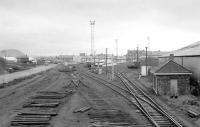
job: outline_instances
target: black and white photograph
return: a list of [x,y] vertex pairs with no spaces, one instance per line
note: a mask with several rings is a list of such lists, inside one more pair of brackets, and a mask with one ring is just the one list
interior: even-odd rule
[[200,127],[200,0],[0,0],[0,127]]

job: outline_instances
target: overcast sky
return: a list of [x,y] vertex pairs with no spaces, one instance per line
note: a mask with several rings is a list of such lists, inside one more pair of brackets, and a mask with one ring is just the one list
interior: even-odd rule
[[116,47],[115,39],[118,39],[119,54],[125,54],[128,49],[135,49],[138,45],[140,49],[144,49],[147,44],[147,37],[150,36],[150,50],[162,50],[166,51],[178,49],[189,44],[200,40],[200,0],[0,0],[0,50],[5,49],[11,49],[13,48],[18,49],[30,55],[49,55],[72,54],[77,54],[80,52],[85,52],[90,53],[90,29],[89,20],[96,20],[95,29],[95,49],[96,53],[106,52],[105,51],[106,46],[110,52],[115,53],[115,45]]

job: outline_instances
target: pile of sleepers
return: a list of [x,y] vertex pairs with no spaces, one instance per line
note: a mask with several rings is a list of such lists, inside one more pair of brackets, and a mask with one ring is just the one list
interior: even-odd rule
[[57,115],[59,108],[60,104],[64,102],[65,98],[66,97],[71,94],[72,94],[72,91],[61,92],[49,91],[41,91],[36,93],[36,95],[31,97],[23,106],[22,111],[15,116],[15,117],[11,122],[11,127],[13,126],[28,127],[47,127],[50,125],[50,121],[52,118],[52,117]]
[[88,115],[90,119],[94,120],[93,123],[96,124],[98,123],[99,125],[101,122],[101,126],[105,125],[109,125],[109,127],[112,125],[113,126],[129,126],[133,124],[133,120],[130,115],[118,109],[112,108],[108,109],[94,109],[89,111]]

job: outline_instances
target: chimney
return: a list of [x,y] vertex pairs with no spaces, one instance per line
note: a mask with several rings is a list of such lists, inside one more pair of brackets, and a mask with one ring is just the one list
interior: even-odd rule
[[174,60],[174,54],[170,54],[169,59],[170,60]]

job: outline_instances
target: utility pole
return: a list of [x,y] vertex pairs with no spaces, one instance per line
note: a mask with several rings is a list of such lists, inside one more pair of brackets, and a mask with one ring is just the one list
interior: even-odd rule
[[139,47],[137,45],[137,57],[136,55],[137,59],[137,65],[139,61],[139,56],[138,51]]
[[117,69],[118,59],[118,39],[115,39],[116,45],[116,71],[117,73]]
[[113,57],[114,55],[112,53],[112,71],[111,80],[114,80],[114,62],[113,64],[114,60]]
[[108,73],[107,72],[107,47],[106,50],[106,60],[105,58],[106,66],[106,77]]
[[118,39],[115,39],[116,45],[116,61],[118,58]]
[[145,47],[146,49],[146,60],[145,58],[146,66],[146,77],[148,74],[147,70],[148,71],[147,65],[148,67],[147,58],[147,46]]

